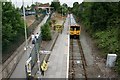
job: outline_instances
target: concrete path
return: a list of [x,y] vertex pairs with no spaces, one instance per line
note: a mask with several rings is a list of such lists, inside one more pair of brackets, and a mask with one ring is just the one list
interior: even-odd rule
[[39,77],[42,78],[68,78],[68,74],[69,60],[69,36],[67,32],[68,32],[68,26],[69,28],[68,23],[68,19],[69,21],[68,16],[67,18],[64,25],[63,33],[59,35],[59,36],[54,47],[52,51],[49,59],[48,69],[49,70],[45,71],[45,75],[43,76],[40,75]]
[[[27,49],[27,50],[23,55],[20,61],[16,67],[10,78],[26,78],[25,65],[25,63],[29,56],[33,47],[35,46],[31,44],[31,42],[27,45],[32,47]],[[48,20],[49,15],[47,16],[45,16],[43,20],[38,26],[35,30],[34,33],[34,34],[39,33],[40,35],[40,26],[41,26],[45,23],[46,23],[47,18]],[[21,49],[24,50],[24,49],[25,48]]]

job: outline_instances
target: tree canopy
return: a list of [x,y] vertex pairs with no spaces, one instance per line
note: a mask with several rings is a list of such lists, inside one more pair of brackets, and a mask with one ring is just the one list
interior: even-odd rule
[[52,2],[51,5],[51,7],[54,7],[54,10],[57,11],[57,12],[63,14],[61,15],[66,15],[68,12],[68,5],[65,3],[64,2],[61,6],[60,3],[61,2]]
[[54,10],[57,11],[59,10],[60,6],[60,2],[51,2],[51,7],[54,7]]
[[66,6],[62,5],[62,7],[61,5],[58,11],[60,13],[64,15],[66,15],[68,11],[68,8]]
[[13,3],[8,2],[2,3],[2,46],[3,54],[4,52],[8,47],[10,45],[15,41],[19,39],[20,35],[24,35],[24,26],[23,21],[17,9],[15,9],[15,7],[11,4]]

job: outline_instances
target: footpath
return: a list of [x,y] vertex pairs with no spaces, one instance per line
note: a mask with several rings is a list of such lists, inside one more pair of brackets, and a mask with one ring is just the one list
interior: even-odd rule
[[[32,49],[34,46],[31,42],[31,40],[28,45],[29,48],[24,52],[20,60],[15,69],[10,77],[11,78],[26,78],[25,65],[25,63],[28,58],[30,54]],[[40,27],[44,24],[45,24],[47,20],[49,17],[49,15],[46,15],[42,21],[38,26],[38,28],[37,26],[34,32],[34,34],[39,33],[40,34],[41,33],[40,30],[41,28]],[[24,49],[24,45],[23,47],[19,52],[20,55],[22,51],[23,53]],[[31,47],[30,48],[30,46],[31,46]]]

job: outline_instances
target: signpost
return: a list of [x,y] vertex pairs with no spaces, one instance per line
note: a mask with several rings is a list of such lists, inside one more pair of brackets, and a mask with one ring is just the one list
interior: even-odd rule
[[46,71],[48,67],[48,63],[44,60],[41,66],[41,69],[44,71]]
[[[43,61],[40,67],[41,67],[42,71],[46,71],[48,67],[48,63],[46,59],[47,56],[45,56]],[[46,54],[48,55],[52,52],[51,51],[47,51],[43,50],[39,52],[42,54]]]

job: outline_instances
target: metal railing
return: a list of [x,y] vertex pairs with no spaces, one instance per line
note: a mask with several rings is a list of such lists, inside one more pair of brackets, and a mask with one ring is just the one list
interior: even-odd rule
[[32,67],[33,68],[37,61],[37,55],[39,50],[40,50],[42,39],[41,35],[40,33],[38,40],[36,40],[36,43],[35,43],[33,48],[31,52],[29,57],[32,57],[31,65]]

